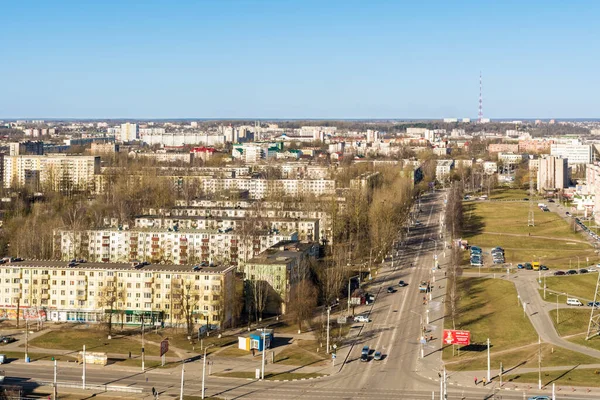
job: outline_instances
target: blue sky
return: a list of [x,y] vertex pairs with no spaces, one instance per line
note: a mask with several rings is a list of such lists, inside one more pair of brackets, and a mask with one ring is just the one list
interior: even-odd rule
[[484,76],[484,115],[491,118],[543,118],[600,117],[600,34],[599,1],[399,1],[280,0],[276,1],[219,0],[205,1],[18,1],[0,0],[0,118],[18,117],[125,118],[411,118],[477,117],[479,70]]

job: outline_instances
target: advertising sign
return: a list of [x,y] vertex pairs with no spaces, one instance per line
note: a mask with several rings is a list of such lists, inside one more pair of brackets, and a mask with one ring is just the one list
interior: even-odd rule
[[168,339],[165,339],[161,341],[160,346],[160,356],[162,356],[167,353],[169,348],[169,344]]
[[447,344],[470,345],[470,331],[460,330],[443,330],[443,343]]

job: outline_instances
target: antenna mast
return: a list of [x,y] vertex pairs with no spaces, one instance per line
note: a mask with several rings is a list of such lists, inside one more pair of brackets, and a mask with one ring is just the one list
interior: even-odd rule
[[483,107],[482,88],[482,74],[480,70],[479,85],[479,101],[478,118],[478,122],[481,123],[482,123],[483,117]]
[[593,306],[591,311],[586,340],[588,340],[595,336],[600,334],[600,307],[595,306],[599,300],[600,302],[600,273],[599,273],[593,302],[594,300]]

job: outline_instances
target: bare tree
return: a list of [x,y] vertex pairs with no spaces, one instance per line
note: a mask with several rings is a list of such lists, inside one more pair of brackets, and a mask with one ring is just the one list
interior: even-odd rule
[[[124,311],[124,307],[126,299],[126,291],[124,287],[118,287],[117,281],[112,279],[106,279],[103,283],[104,285],[98,293],[99,298],[98,301],[99,306],[105,308],[104,319],[107,331],[109,336],[112,334],[113,324],[113,315],[122,311]],[[121,315],[121,325],[123,325],[123,315]]]
[[174,282],[171,284],[172,290],[172,294],[174,305],[178,319],[183,321],[186,328],[187,336],[193,337],[196,316],[198,313],[198,309],[200,301],[200,297],[199,292],[193,284],[189,282],[179,283]]
[[317,290],[314,284],[309,279],[303,279],[292,287],[290,296],[289,307],[290,312],[298,326],[298,330],[301,331],[303,323],[307,322],[312,318],[314,310],[317,304]]

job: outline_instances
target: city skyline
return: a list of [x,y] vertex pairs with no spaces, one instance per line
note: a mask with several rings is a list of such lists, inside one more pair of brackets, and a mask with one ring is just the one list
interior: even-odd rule
[[594,119],[600,102],[594,95],[600,88],[594,69],[599,58],[584,38],[597,36],[599,30],[592,19],[599,5],[583,1],[576,10],[555,2],[489,5],[464,0],[451,5],[435,1],[427,4],[371,2],[331,2],[325,5],[310,1],[282,3],[269,1],[204,3],[182,1],[173,6],[165,2],[151,2],[142,9],[118,2],[87,5],[62,0],[48,5],[5,4],[1,41],[6,57],[0,68],[4,83],[0,106],[0,118],[89,119],[404,119],[477,118],[480,70],[483,74],[483,112],[486,119]]

